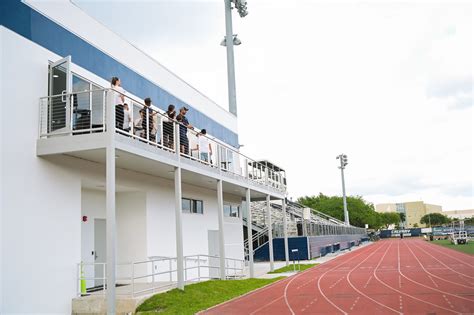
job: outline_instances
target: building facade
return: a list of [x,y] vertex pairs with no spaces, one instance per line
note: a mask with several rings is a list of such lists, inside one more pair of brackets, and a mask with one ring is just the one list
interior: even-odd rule
[[[144,53],[109,30],[68,1],[25,1],[7,0],[0,2],[0,108],[1,112],[0,261],[0,314],[29,313],[60,314],[71,313],[71,301],[84,286],[88,288],[107,285],[108,297],[115,297],[115,280],[149,273],[160,268],[155,264],[135,264],[169,258],[173,280],[183,285],[185,257],[199,255],[217,257],[216,271],[203,271],[204,276],[226,278],[230,262],[244,260],[242,210],[252,200],[282,200],[286,194],[285,172],[278,167],[259,162],[241,154],[238,149],[237,118],[216,104]],[[187,116],[196,130],[184,130],[174,121],[169,120],[162,114],[169,104],[190,109]],[[130,123],[125,127],[123,113],[116,100],[123,96],[130,109]],[[120,77],[125,92],[109,89],[112,76]],[[153,101],[149,109],[143,101],[147,96]],[[208,131],[206,137],[197,133],[203,127]],[[78,283],[78,275],[87,281]],[[136,282],[150,281],[148,276]]]
[[420,221],[423,216],[429,213],[442,213],[442,207],[437,205],[427,204],[422,201],[414,201],[412,202],[394,203],[376,204],[375,208],[377,212],[394,212],[401,213],[405,214],[405,227],[415,227],[415,225],[421,227],[426,225],[421,224]]
[[474,209],[466,209],[462,210],[448,210],[441,212],[445,215],[453,219],[466,219],[474,217]]

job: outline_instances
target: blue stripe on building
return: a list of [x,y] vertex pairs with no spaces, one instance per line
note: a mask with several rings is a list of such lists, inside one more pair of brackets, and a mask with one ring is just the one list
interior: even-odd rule
[[209,133],[234,147],[238,147],[238,135],[224,126],[200,112],[194,109],[192,105],[186,103],[119,62],[51,20],[37,12],[18,0],[0,0],[0,24],[45,48],[61,56],[71,55],[74,63],[104,79],[109,80],[113,75],[121,78],[124,89],[141,98],[150,97],[155,105],[164,110],[169,104],[173,104],[177,107],[185,106],[190,109],[187,116],[191,124],[199,128],[206,128]]

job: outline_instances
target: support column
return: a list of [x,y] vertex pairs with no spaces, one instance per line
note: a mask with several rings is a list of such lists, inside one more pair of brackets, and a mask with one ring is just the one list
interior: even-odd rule
[[284,242],[284,246],[285,256],[286,266],[290,265],[289,264],[289,251],[288,240],[287,221],[286,204],[286,200],[284,199],[282,199],[282,206],[283,218],[283,222]]
[[106,114],[106,123],[108,143],[106,149],[106,268],[106,286],[107,310],[107,314],[116,314],[116,290],[115,286],[116,280],[116,206],[115,167],[115,143],[114,139],[115,135],[115,106],[113,103],[114,92],[107,91]]
[[267,215],[268,235],[269,251],[270,267],[270,271],[274,271],[274,263],[273,246],[272,227],[271,209],[270,206],[270,194],[266,196]]
[[225,251],[224,226],[223,203],[223,195],[222,180],[217,180],[217,188],[218,210],[218,216],[219,238],[219,252],[220,272],[220,276],[221,280],[226,280]]
[[[181,176],[181,167],[175,167],[174,172],[175,194],[175,212],[176,234],[176,246],[177,268],[177,288],[184,291],[184,262],[183,245],[182,222],[182,199]],[[179,153],[179,146],[177,151]]]
[[247,234],[248,240],[249,262],[249,276],[250,278],[254,278],[254,270],[253,249],[253,243],[252,222],[252,218],[251,203],[250,190],[248,187],[246,190],[246,194],[247,216]]

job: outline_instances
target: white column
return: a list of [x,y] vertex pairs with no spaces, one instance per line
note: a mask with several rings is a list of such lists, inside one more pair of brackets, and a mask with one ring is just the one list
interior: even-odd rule
[[116,211],[115,168],[115,144],[114,140],[115,134],[115,106],[113,103],[113,92],[107,90],[106,115],[106,122],[108,143],[106,149],[106,254],[107,278],[106,282],[107,292],[107,314],[115,314],[116,310],[116,291],[115,287],[116,277]]
[[219,252],[220,272],[220,276],[221,280],[226,280],[225,255],[225,247],[224,228],[223,199],[223,195],[222,180],[219,179],[217,182],[217,188],[218,210],[218,216],[219,238]]
[[268,235],[269,251],[270,267],[270,271],[274,271],[274,261],[273,248],[272,229],[271,209],[270,206],[270,195],[266,195],[267,215]]
[[253,243],[252,238],[253,240],[252,225],[252,218],[251,205],[250,190],[248,187],[246,190],[246,194],[247,216],[247,233],[248,239],[249,261],[249,274],[250,278],[254,278],[254,270],[253,251]]
[[285,255],[286,266],[290,265],[289,264],[289,255],[288,236],[287,225],[287,221],[286,204],[285,199],[282,199],[282,203],[283,221],[284,241],[284,245]]
[[181,178],[181,168],[176,166],[174,171],[175,193],[175,212],[176,234],[176,246],[177,268],[177,286],[179,290],[184,290],[184,262],[183,245],[182,222],[182,201]]

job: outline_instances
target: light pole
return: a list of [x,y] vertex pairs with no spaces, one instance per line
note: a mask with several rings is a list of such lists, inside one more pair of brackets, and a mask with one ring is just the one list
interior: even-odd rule
[[340,154],[335,158],[340,160],[340,166],[337,168],[341,169],[342,188],[343,192],[343,199],[344,215],[344,219],[345,225],[349,226],[350,225],[349,220],[349,216],[347,208],[346,194],[345,189],[344,170],[348,163],[347,155],[343,154]]
[[226,35],[223,42],[221,42],[221,46],[226,46],[227,54],[227,63],[228,85],[229,111],[237,117],[236,91],[235,78],[234,54],[233,47],[235,45],[240,45],[241,41],[237,37],[237,35],[234,35],[232,29],[232,2],[234,3],[234,7],[238,10],[240,17],[245,17],[248,13],[246,5],[246,0],[225,0],[225,11],[226,31]]

